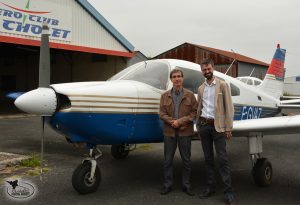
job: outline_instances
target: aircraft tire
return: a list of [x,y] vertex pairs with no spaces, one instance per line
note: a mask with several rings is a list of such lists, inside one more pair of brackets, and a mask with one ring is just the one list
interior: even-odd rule
[[93,181],[91,181],[88,179],[90,175],[91,169],[91,163],[87,161],[78,166],[73,173],[72,180],[72,184],[74,189],[80,194],[86,194],[95,192],[98,188],[100,184],[101,180],[101,173],[99,168],[98,165],[96,166],[95,173]]
[[265,158],[261,158],[257,160],[252,170],[253,177],[256,185],[261,187],[265,187],[270,185],[272,181],[273,174],[272,167],[271,163]]
[[123,144],[121,145],[112,145],[111,148],[111,152],[112,156],[116,159],[125,159],[129,154],[129,150],[125,150],[125,145]]

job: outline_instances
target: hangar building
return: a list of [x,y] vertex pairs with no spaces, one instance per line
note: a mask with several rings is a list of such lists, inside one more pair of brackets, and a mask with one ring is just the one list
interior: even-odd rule
[[73,82],[82,81],[105,80],[114,74],[126,67],[128,58],[132,58],[134,48],[132,44],[123,36],[94,8],[90,4],[87,0],[49,0],[45,1],[35,0],[1,0],[0,5],[0,105],[4,107],[7,100],[3,96],[10,91],[26,91],[35,89],[38,85],[39,48],[42,22],[46,21],[50,29],[51,67],[51,83]]
[[180,45],[154,57],[158,59],[163,58],[180,59],[189,61],[200,64],[206,58],[210,58],[214,60],[215,64],[215,70],[225,73],[233,61],[234,62],[231,68],[228,72],[228,75],[235,77],[242,76],[248,76],[252,73],[251,77],[255,77],[263,79],[266,73],[269,64],[263,62],[237,53],[222,50],[194,44],[188,43],[184,43]]
[[300,96],[300,76],[292,76],[290,77],[286,77],[284,80],[284,95],[287,95]]

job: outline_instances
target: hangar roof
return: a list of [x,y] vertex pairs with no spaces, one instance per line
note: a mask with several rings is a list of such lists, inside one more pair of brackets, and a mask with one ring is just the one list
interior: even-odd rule
[[[158,58],[172,52],[172,51],[184,46],[189,46],[201,49],[205,51],[211,52],[219,55],[224,56],[228,58],[235,59],[240,62],[244,62],[253,64],[260,65],[268,67],[269,65],[269,64],[240,54],[228,51],[218,49],[200,45],[190,43],[186,42],[168,50],[154,57],[154,58]],[[187,50],[183,52],[190,52]],[[195,55],[195,53],[191,54],[193,55]],[[190,54],[186,54],[189,55],[191,55]],[[201,62],[196,62],[199,63]]]
[[87,0],[75,0],[79,3],[80,3],[87,12],[90,13],[93,18],[99,23],[110,33],[124,46],[130,51],[132,51],[134,50],[134,46],[120,33],[99,13]]
[[266,63],[249,57],[236,53],[231,52],[218,49],[204,46],[201,45],[191,44],[202,49],[216,53],[230,58],[235,59],[238,61],[243,62],[254,64],[266,66],[268,66],[270,65]]
[[0,21],[5,22],[0,25],[0,42],[13,44],[17,44],[35,46],[40,46],[41,21],[47,21],[50,29],[50,48],[101,54],[128,57],[133,57],[134,46],[119,32],[86,0],[77,0],[73,1],[65,0],[48,0],[47,2],[39,1],[30,2],[30,4],[24,1],[14,0],[2,0],[0,3]]

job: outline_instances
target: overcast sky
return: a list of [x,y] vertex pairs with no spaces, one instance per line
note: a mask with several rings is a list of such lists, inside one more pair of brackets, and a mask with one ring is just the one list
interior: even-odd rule
[[147,56],[152,57],[179,45],[185,42],[216,48],[229,51],[232,49],[236,52],[265,62],[270,63],[278,42],[287,50],[286,57],[285,66],[287,70],[286,76],[300,75],[300,0],[208,0],[204,1],[200,0],[96,0],[88,0],[133,46]]

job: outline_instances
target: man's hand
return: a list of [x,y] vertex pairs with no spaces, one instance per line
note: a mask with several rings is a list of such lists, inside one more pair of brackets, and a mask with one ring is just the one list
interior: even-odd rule
[[232,132],[230,131],[225,131],[225,135],[226,139],[231,139],[232,135]]
[[171,122],[171,126],[174,128],[179,128],[179,124],[177,120],[172,120]]

